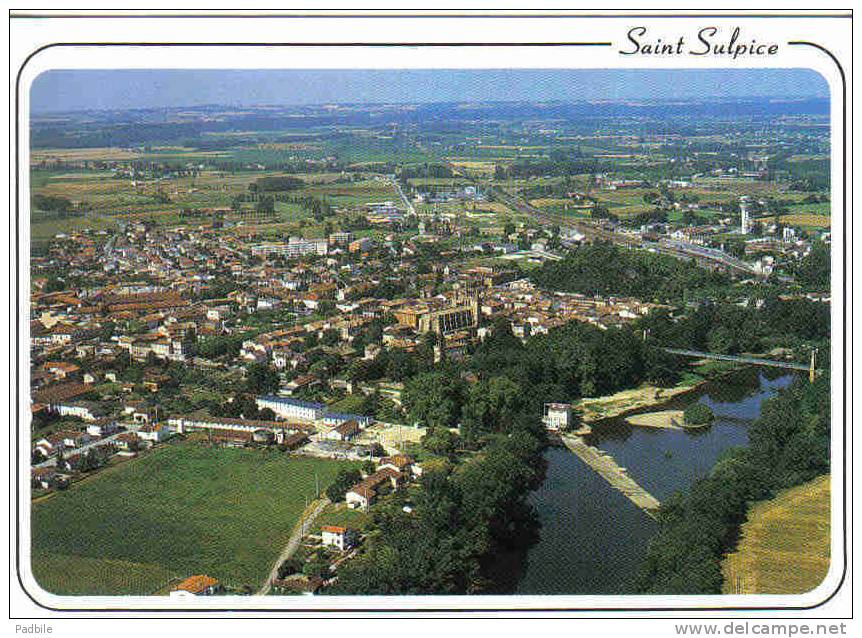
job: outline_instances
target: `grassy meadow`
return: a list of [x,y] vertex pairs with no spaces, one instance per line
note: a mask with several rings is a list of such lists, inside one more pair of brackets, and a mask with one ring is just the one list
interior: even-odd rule
[[32,517],[33,573],[40,585],[57,594],[149,594],[171,578],[206,573],[231,586],[259,585],[293,529],[309,498],[315,494],[315,472],[323,492],[345,462],[287,456],[275,450],[211,448],[203,444],[185,442],[161,447],[135,461],[107,469],[94,478],[33,506]]

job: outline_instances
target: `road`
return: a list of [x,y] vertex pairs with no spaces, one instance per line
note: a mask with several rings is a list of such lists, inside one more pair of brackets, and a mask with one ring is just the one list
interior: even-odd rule
[[407,213],[411,215],[415,215],[416,213],[415,209],[406,196],[402,189],[400,184],[396,178],[393,182],[407,210]]
[[[112,441],[118,436],[124,432],[131,432],[136,431],[136,428],[127,428],[129,429],[119,431],[114,434],[107,437],[86,443],[79,448],[68,448],[64,451],[66,455],[86,452],[88,449],[98,447],[106,444]],[[56,456],[52,456],[52,457],[41,463],[31,466],[38,468],[56,466],[57,460]]]
[[293,532],[287,544],[273,565],[265,583],[255,595],[264,596],[268,594],[271,589],[273,581],[277,578],[278,573],[278,569],[282,563],[293,555],[297,550],[303,538],[316,518],[330,502],[328,499],[324,498],[316,504],[309,516],[299,522]]
[[620,233],[604,228],[594,221],[586,219],[573,219],[569,217],[544,211],[529,204],[520,197],[507,192],[500,188],[493,187],[488,190],[506,205],[522,213],[527,214],[535,218],[539,224],[545,227],[556,225],[562,228],[573,228],[590,240],[603,240],[629,247],[640,244],[640,239],[626,233]]

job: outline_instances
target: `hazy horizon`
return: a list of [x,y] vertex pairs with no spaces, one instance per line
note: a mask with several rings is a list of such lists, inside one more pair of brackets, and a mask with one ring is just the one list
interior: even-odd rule
[[423,104],[465,102],[554,102],[655,101],[708,99],[783,99],[829,98],[828,87],[822,76],[808,69],[536,69],[286,70],[50,70],[38,76],[31,85],[31,110],[34,114],[99,110],[121,110],[220,106],[243,107],[284,106],[310,106],[330,104]]

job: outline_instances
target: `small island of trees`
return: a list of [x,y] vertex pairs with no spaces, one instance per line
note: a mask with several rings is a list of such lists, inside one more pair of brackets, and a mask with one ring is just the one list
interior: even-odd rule
[[714,418],[714,414],[710,407],[703,403],[695,402],[684,409],[684,427],[703,427],[711,424]]

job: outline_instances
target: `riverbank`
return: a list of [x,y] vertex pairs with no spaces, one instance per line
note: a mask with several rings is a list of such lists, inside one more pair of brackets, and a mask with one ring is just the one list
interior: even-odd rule
[[648,384],[600,397],[581,399],[574,407],[574,412],[582,424],[591,425],[608,419],[626,418],[649,411],[658,412],[655,408],[659,408],[684,397],[688,394],[697,392],[703,385],[735,373],[746,367],[735,365],[719,366],[711,365],[703,370],[706,376],[689,377],[672,388],[662,388]]
[[639,427],[660,428],[679,430],[683,429],[680,424],[684,422],[684,412],[681,410],[665,410],[661,411],[643,413],[632,415],[625,419],[631,425]]

